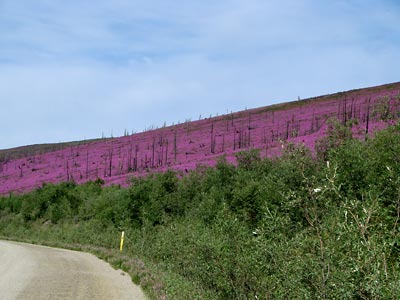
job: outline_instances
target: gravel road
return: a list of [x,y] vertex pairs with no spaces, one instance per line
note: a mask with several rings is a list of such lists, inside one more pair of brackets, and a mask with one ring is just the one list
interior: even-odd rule
[[142,300],[146,299],[140,288],[133,284],[129,276],[120,270],[114,270],[110,265],[90,254],[80,252],[6,241],[0,241],[0,300],[59,300],[74,299],[89,300],[93,299],[100,300]]

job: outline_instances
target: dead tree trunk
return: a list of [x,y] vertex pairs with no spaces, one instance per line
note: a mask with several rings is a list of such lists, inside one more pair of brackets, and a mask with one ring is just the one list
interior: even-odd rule
[[111,177],[112,175],[112,165],[113,153],[113,149],[112,147],[109,151],[109,169],[108,176]]
[[365,139],[368,139],[369,127],[370,110],[370,104],[371,98],[369,98],[368,103],[366,118],[366,124],[365,135]]
[[177,157],[177,134],[175,129],[174,134],[174,160],[176,163]]
[[86,155],[86,179],[90,178],[89,177],[89,157],[88,150],[87,148]]

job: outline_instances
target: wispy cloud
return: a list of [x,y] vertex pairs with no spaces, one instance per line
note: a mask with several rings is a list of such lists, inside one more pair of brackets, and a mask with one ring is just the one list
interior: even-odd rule
[[397,81],[400,64],[400,28],[397,24],[400,17],[400,8],[396,1],[349,1],[339,0],[324,2],[313,0],[282,1],[240,0],[206,1],[83,1],[20,1],[2,0],[0,5],[0,97],[4,116],[0,120],[2,131],[1,148],[33,143],[98,137],[102,133],[118,135],[126,129],[139,131],[148,126],[193,119],[203,116],[254,107],[348,89]]

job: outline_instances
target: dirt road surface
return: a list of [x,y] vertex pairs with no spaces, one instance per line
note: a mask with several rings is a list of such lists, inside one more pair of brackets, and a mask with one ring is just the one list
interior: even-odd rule
[[74,251],[46,247],[28,244],[4,241],[0,241],[0,300],[7,300],[92,300],[142,300],[146,299],[140,288],[134,285],[128,275],[119,270],[114,270],[110,265],[90,254]]

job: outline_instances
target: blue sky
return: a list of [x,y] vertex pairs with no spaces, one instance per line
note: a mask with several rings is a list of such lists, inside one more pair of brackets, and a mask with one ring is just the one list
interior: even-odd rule
[[400,81],[400,2],[396,0],[373,1],[369,0],[261,0],[177,1],[154,0],[140,1],[130,0],[98,1],[20,0],[0,0],[0,149],[30,144],[78,140],[108,136],[121,136],[125,130],[139,132],[147,128],[197,119],[202,117],[262,106],[346,90]]

